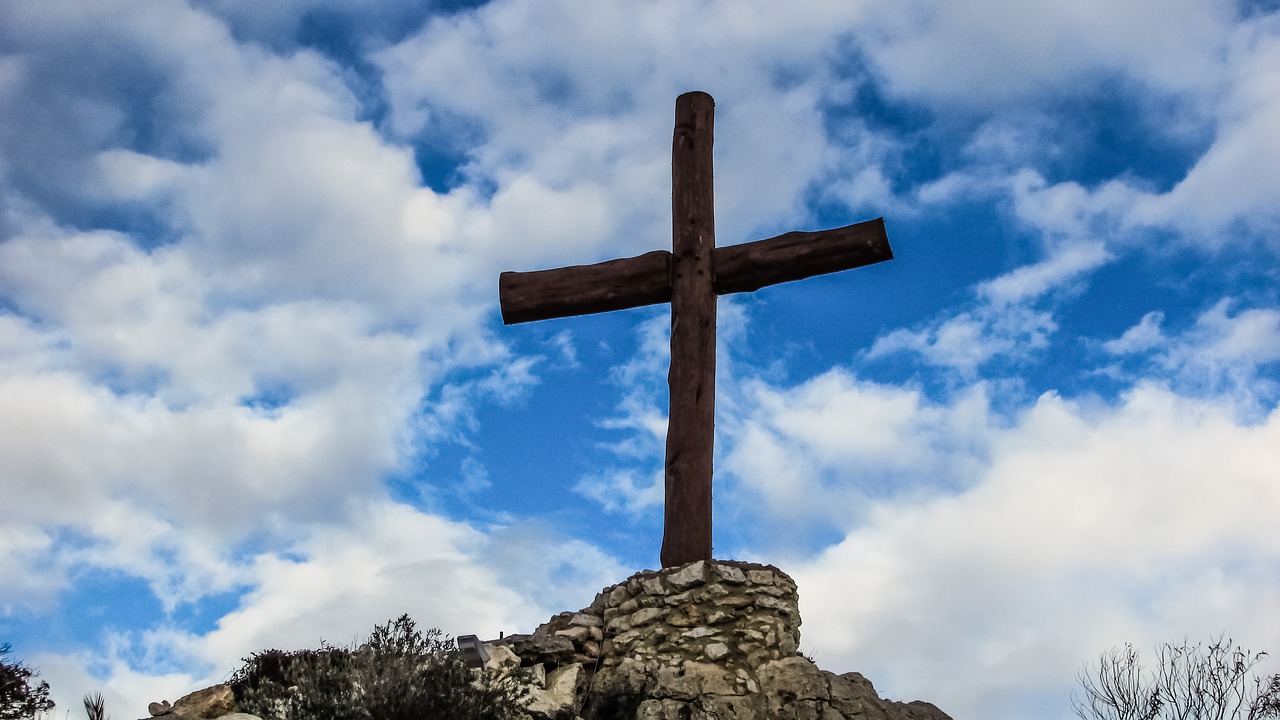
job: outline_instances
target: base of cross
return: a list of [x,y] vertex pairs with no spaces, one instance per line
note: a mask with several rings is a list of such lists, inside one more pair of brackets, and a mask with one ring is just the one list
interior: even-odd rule
[[829,720],[876,717],[892,720],[950,720],[948,715],[927,702],[900,703],[879,699],[871,683],[859,673],[836,674],[822,670],[799,652],[800,626],[797,585],[786,573],[771,565],[709,560],[657,571],[645,570],[601,591],[589,606],[577,612],[563,612],[528,635],[511,635],[482,644],[489,668],[501,672],[520,667],[533,670],[529,712],[532,718],[580,717],[586,720],[625,718],[668,719],[698,717],[795,720],[820,717]]

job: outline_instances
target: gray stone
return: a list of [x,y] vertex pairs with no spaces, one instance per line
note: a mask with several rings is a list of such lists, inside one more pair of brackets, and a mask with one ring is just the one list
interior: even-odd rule
[[491,643],[484,643],[483,646],[488,659],[484,664],[487,670],[504,672],[514,667],[519,667],[520,659],[510,647]]
[[583,626],[574,626],[564,629],[555,631],[554,635],[558,637],[564,637],[577,644],[590,640],[597,639],[592,631],[599,632],[598,628]]
[[582,665],[577,663],[559,667],[545,676],[543,688],[531,688],[527,712],[537,720],[558,720],[558,718],[572,715],[580,705],[582,693],[586,686],[586,673]]
[[809,660],[800,656],[793,656],[764,663],[757,669],[757,675],[762,691],[768,695],[770,708],[774,710],[800,700],[812,700],[829,701],[830,692],[826,676]]
[[731,565],[713,564],[712,568],[721,582],[736,585],[743,584],[747,582],[746,576],[740,568]]
[[219,684],[189,694],[180,698],[172,705],[172,713],[193,719],[210,719],[220,717],[236,710],[236,702],[234,693],[229,684]]
[[871,720],[885,720],[886,716],[882,701],[878,698],[872,685],[860,673],[850,673],[839,675],[823,671],[828,681],[831,706],[844,717]]
[[651,577],[644,580],[641,585],[645,594],[650,595],[661,595],[665,594],[666,590],[661,580],[657,577]]
[[651,691],[655,697],[691,700],[705,694],[720,695],[737,695],[743,692],[738,679],[735,674],[715,664],[703,662],[686,662],[677,667],[662,667],[654,674],[655,684]]
[[731,652],[726,644],[717,642],[715,643],[709,643],[704,649],[704,653],[709,660],[715,661],[720,660]]
[[631,615],[629,620],[632,628],[636,627],[646,625],[655,620],[662,617],[667,611],[657,608],[645,608],[638,611]]
[[574,614],[570,621],[570,625],[577,626],[598,627],[602,625],[602,620],[601,615],[584,612]]
[[681,568],[667,577],[667,581],[675,588],[683,590],[705,582],[707,565],[705,561],[700,560]]

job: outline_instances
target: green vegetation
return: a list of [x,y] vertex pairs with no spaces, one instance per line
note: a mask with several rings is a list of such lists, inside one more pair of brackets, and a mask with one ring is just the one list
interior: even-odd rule
[[1156,667],[1147,670],[1141,665],[1137,651],[1130,645],[1103,653],[1095,667],[1086,667],[1079,676],[1084,697],[1073,696],[1072,703],[1077,715],[1084,720],[1261,720],[1265,718],[1280,718],[1280,675],[1265,677],[1254,676],[1253,669],[1267,653],[1254,653],[1235,644],[1228,638],[1220,638],[1206,647],[1202,644],[1190,645],[1185,639],[1181,645],[1166,643],[1156,649]]
[[478,720],[505,720],[520,717],[525,693],[516,677],[468,668],[451,639],[443,638],[439,630],[418,631],[407,614],[382,626],[376,626],[367,642],[349,649],[324,645],[318,650],[284,651],[270,650],[251,655],[230,680],[242,711],[270,720]]
[[11,646],[4,642],[0,647],[0,720],[21,720],[34,717],[37,713],[51,710],[55,705],[49,698],[49,684],[43,681],[33,684],[39,672],[28,668],[16,660],[9,660],[4,657],[11,653]]

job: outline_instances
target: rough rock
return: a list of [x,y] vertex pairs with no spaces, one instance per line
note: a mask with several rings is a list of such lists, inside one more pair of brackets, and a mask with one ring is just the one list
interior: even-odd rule
[[[839,675],[823,671],[798,653],[800,620],[796,585],[790,577],[775,567],[733,562],[703,561],[663,571],[645,571],[601,592],[591,606],[576,613],[562,613],[527,636],[515,636],[499,642],[516,653],[525,667],[574,668],[576,693],[566,697],[567,682],[554,696],[549,689],[558,670],[550,669],[544,682],[535,682],[536,719],[581,717],[585,720],[855,720],[950,720],[946,714],[927,702],[899,703],[880,699],[870,682],[858,673]],[[546,638],[563,638],[573,643],[572,665],[565,664],[570,652],[563,644],[548,646]],[[550,706],[552,696],[560,698],[558,707]],[[587,681],[576,681],[579,672]]]
[[234,693],[230,685],[220,684],[191,693],[178,699],[172,706],[166,715],[192,719],[208,719],[219,718],[236,710],[236,702]]
[[[822,670],[798,653],[800,620],[796,583],[782,571],[772,566],[726,561],[700,561],[676,568],[641,572],[599,593],[591,604],[580,611],[560,613],[527,635],[517,634],[486,643],[489,671],[511,673],[518,668],[529,689],[527,715],[530,720],[951,720],[948,715],[927,701],[897,702],[880,698],[870,681],[858,673],[836,674]],[[230,687],[221,685],[186,696],[169,708],[153,703],[153,714],[176,720],[220,717],[224,720],[258,720],[236,712]]]
[[586,687],[587,672],[581,664],[576,663],[560,667],[546,674],[541,686],[532,687],[529,694],[528,714],[537,720],[558,720],[563,717],[570,717],[575,714]]

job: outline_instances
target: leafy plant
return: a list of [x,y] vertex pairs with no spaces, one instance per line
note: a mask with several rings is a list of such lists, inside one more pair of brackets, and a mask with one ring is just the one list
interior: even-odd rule
[[102,694],[98,693],[93,695],[86,695],[83,700],[83,703],[89,720],[107,720],[105,709],[105,701]]
[[47,682],[42,681],[38,684],[32,684],[38,673],[15,660],[6,660],[5,656],[11,654],[11,646],[4,642],[0,647],[0,720],[18,720],[35,717],[37,713],[48,711],[54,707],[54,702],[48,698],[49,686]]
[[243,712],[280,720],[446,720],[505,720],[520,717],[525,690],[517,678],[488,671],[478,671],[468,667],[451,639],[444,638],[438,629],[419,631],[407,614],[375,628],[365,643],[349,649],[323,645],[320,649],[288,652],[270,650],[250,656],[230,681]]
[[1142,667],[1137,651],[1129,645],[1102,653],[1096,668],[1086,667],[1079,677],[1084,693],[1083,698],[1073,695],[1072,702],[1076,714],[1083,720],[1259,720],[1280,717],[1280,675],[1256,677],[1251,671],[1266,656],[1265,652],[1254,653],[1221,637],[1206,647],[1202,644],[1190,645],[1185,639],[1181,645],[1166,643],[1156,649],[1156,668],[1148,670]]

